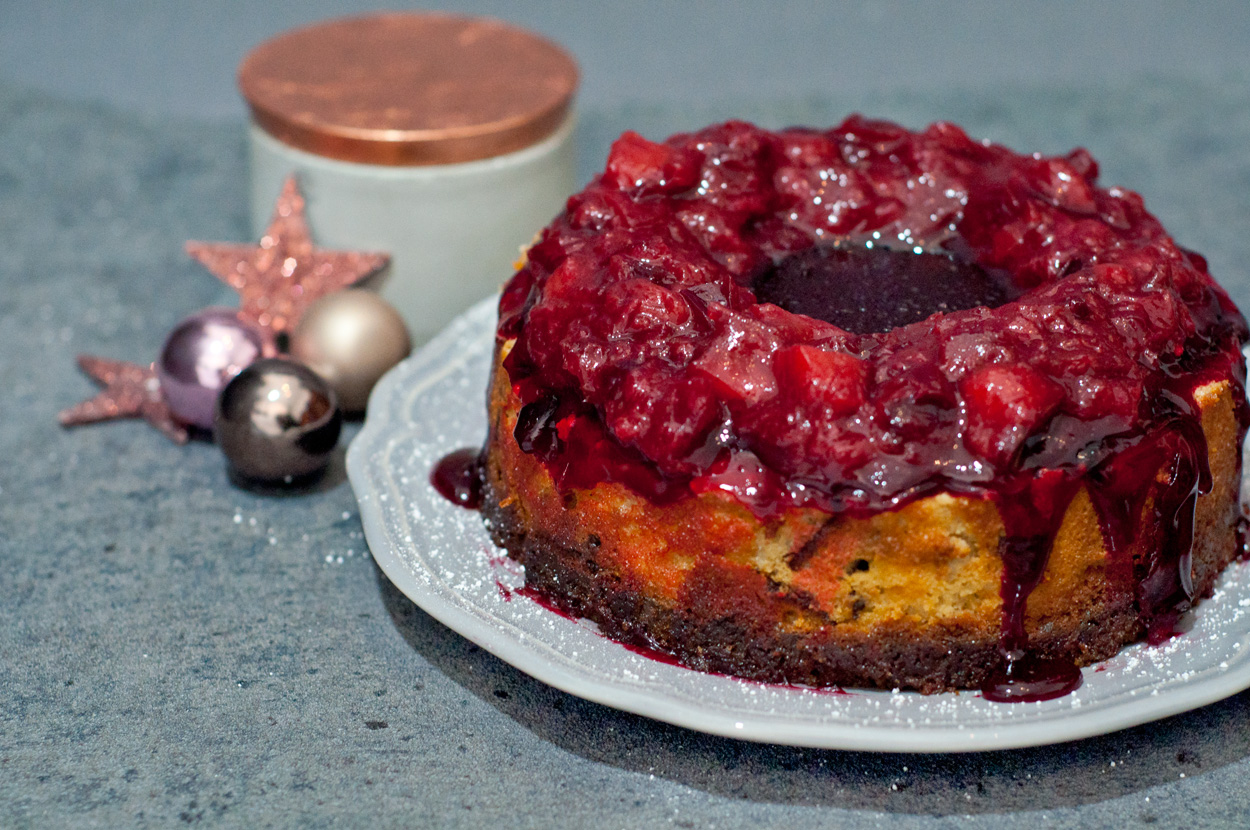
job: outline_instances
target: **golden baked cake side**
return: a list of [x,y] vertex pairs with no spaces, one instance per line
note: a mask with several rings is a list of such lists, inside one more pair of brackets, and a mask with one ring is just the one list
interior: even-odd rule
[[[525,566],[527,585],[566,611],[595,621],[610,637],[668,653],[692,668],[782,683],[913,688],[925,692],[978,687],[1006,660],[1001,652],[1003,563],[999,551],[1004,525],[991,499],[938,493],[868,518],[839,517],[811,508],[789,508],[763,521],[728,494],[704,493],[661,506],[615,482],[561,492],[539,459],[522,451],[513,437],[520,406],[501,363],[510,343],[498,352],[489,397],[490,431],[484,455],[486,494],[484,509],[495,540]],[[1069,504],[1039,583],[1027,597],[1025,628],[1031,653],[1086,665],[1109,656],[1143,635],[1130,560],[1143,552],[1109,558],[1097,514],[1083,485]],[[1238,506],[1237,424],[1230,383],[1222,381],[1201,386],[1196,393],[1214,487],[1197,501],[1192,561],[1195,594],[1208,594],[1215,578],[1236,554]],[[1143,505],[1140,527],[1148,528],[1152,503]],[[1152,544],[1149,532],[1140,532],[1135,546]]]

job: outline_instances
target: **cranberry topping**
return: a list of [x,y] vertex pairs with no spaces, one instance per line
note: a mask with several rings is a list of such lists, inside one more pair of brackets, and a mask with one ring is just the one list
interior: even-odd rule
[[[1195,600],[1191,568],[1191,548],[1197,495],[1210,491],[1211,481],[1206,443],[1196,418],[1177,415],[1161,429],[1132,441],[1096,469],[1090,492],[1102,525],[1104,540],[1122,571],[1121,577],[1134,586],[1140,614],[1152,645],[1170,638],[1176,620]],[[1140,556],[1133,557],[1129,546],[1134,542],[1135,517],[1140,516],[1147,497],[1153,496],[1152,519],[1147,526],[1148,538],[1142,540]],[[1141,485],[1162,471],[1162,480],[1150,488]]]
[[[1088,480],[1109,546],[1136,587],[1143,623],[1157,639],[1189,602],[1188,561],[1194,499],[1211,486],[1193,392],[1204,381],[1232,378],[1241,402],[1247,325],[1198,255],[1179,248],[1130,190],[1097,187],[1097,164],[1081,149],[1062,157],[1022,156],[939,123],[918,134],[889,123],[853,117],[832,130],[789,129],[775,134],[735,121],[656,144],[628,133],[614,145],[604,172],[543,232],[501,297],[498,336],[516,340],[505,365],[524,408],[516,439],[543,460],[560,488],[617,480],[658,503],[711,490],[731,494],[763,519],[794,505],[865,516],[941,490],[995,499],[1005,523],[1003,652],[1013,659],[1024,650],[1024,610],[1070,498]],[[1144,504],[1153,503],[1152,554],[1134,562],[1127,554]]]
[[430,476],[431,483],[441,495],[459,506],[474,510],[480,508],[482,503],[484,479],[479,449],[464,448],[451,453],[440,460],[435,466]]
[[1023,655],[1016,659],[1006,663],[1002,669],[992,674],[981,690],[984,698],[992,701],[1005,703],[1042,701],[1065,695],[1080,687],[1083,679],[1080,671],[1072,662],[1058,659],[1039,658],[1032,655]]

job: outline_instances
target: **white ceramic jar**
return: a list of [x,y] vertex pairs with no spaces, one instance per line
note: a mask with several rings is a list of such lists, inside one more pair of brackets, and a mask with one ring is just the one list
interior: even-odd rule
[[333,21],[286,33],[256,47],[239,68],[239,84],[254,116],[250,131],[252,224],[258,236],[268,226],[273,203],[288,175],[295,173],[304,196],[311,235],[317,247],[387,252],[392,265],[372,283],[404,316],[415,343],[424,342],[475,301],[495,291],[510,275],[523,247],[559,210],[576,185],[573,100],[577,82],[576,64],[563,50],[546,40],[498,21],[424,13],[379,15]]

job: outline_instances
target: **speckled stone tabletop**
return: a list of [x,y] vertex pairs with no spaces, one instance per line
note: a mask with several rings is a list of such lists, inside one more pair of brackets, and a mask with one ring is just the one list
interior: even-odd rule
[[[1250,818],[1250,694],[1117,734],[1051,747],[967,755],[899,755],[810,750],[718,739],[605,708],[544,687],[433,621],[394,588],[372,562],[340,456],[313,492],[254,493],[230,485],[216,447],[203,441],[177,447],[139,421],[61,430],[55,413],[96,391],[73,363],[81,351],[143,363],[153,359],[166,331],[185,314],[234,297],[181,250],[185,239],[249,241],[242,122],[158,121],[0,86],[0,539],[0,826],[484,827],[992,827],[1246,826]],[[1183,245],[1201,251],[1242,308],[1250,305],[1250,80],[1237,78],[1223,84],[1167,81],[1078,89],[1015,87],[956,94],[803,100],[585,111],[580,132],[583,180],[601,160],[612,137],[628,126],[654,138],[733,114],[771,125],[833,122],[854,108],[918,126],[942,117],[1018,149],[1058,152],[1083,144],[1102,162],[1103,181],[1137,189]]]

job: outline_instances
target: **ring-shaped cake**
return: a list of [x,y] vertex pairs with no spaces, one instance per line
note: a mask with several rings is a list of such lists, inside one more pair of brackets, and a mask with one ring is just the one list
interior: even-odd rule
[[1247,422],[1244,390],[1246,323],[1199,255],[1179,247],[1131,190],[1097,187],[1097,163],[1082,149],[1061,157],[1017,154],[942,122],[916,133],[890,123],[853,117],[833,129],[768,131],[736,121],[654,143],[628,132],[613,145],[605,170],[537,238],[502,294],[487,444],[480,458],[485,512],[496,541],[525,566],[527,587],[564,612],[591,619],[613,638],[670,655],[693,668],[782,683],[940,690],[974,687],[999,700],[1039,699],[1074,688],[1085,666],[1138,639],[1162,640],[1241,549],[1240,448]]

